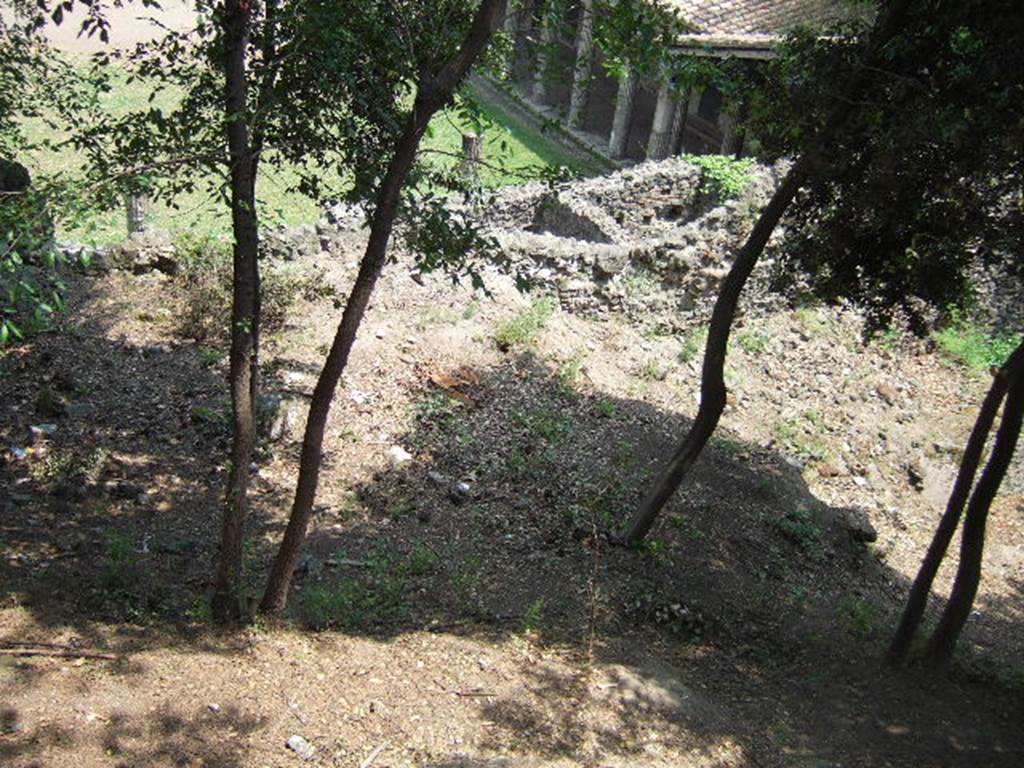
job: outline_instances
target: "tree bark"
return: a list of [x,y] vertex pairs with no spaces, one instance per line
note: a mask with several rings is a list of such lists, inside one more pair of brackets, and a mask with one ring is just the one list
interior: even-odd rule
[[895,667],[904,663],[925,610],[932,585],[958,525],[973,484],[986,442],[1007,389],[1007,373],[1015,358],[1024,357],[1024,346],[1018,348],[996,374],[983,402],[965,448],[956,479],[946,507],[909,594],[903,613],[886,655],[886,663]]
[[385,261],[387,248],[399,205],[401,190],[415,159],[421,139],[433,115],[449,101],[471,67],[486,47],[493,33],[504,17],[507,0],[483,0],[478,8],[470,29],[457,54],[436,75],[424,77],[418,84],[416,99],[378,192],[367,246],[358,275],[312,397],[301,453],[300,468],[292,510],[286,531],[272,568],[260,607],[261,612],[279,614],[286,606],[292,577],[307,530],[317,489],[325,428],[337,383],[343,373],[361,321]]
[[230,385],[232,400],[233,436],[222,526],[221,547],[212,608],[215,620],[224,623],[237,620],[241,614],[239,589],[242,567],[243,531],[246,514],[249,471],[255,444],[255,417],[259,290],[258,243],[255,192],[256,160],[251,146],[247,116],[249,87],[246,60],[251,22],[251,5],[243,0],[227,0],[223,22],[225,39],[225,110],[228,117],[226,128],[230,160],[232,223],[234,237],[233,256],[233,299],[231,324]]
[[724,379],[724,365],[731,328],[740,295],[770,236],[807,176],[812,164],[824,156],[830,142],[851,116],[863,91],[872,80],[876,61],[882,47],[898,33],[911,0],[893,0],[881,13],[868,41],[861,63],[852,75],[843,95],[808,148],[791,169],[759,217],[747,240],[739,252],[721,288],[714,307],[707,340],[702,371],[700,404],[693,425],[623,531],[614,538],[620,543],[632,545],[645,537],[663,506],[676,491],[716,428],[726,403],[727,391]]
[[968,618],[979,586],[986,525],[989,511],[1014,454],[1024,416],[1024,341],[1004,366],[1007,394],[1002,416],[990,457],[972,494],[967,509],[961,543],[959,566],[949,600],[926,649],[924,659],[926,666],[937,668],[946,666],[952,658],[957,641]]

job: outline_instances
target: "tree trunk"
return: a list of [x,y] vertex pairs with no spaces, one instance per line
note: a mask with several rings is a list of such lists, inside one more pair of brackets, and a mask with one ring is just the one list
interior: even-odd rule
[[378,192],[369,239],[358,275],[312,397],[302,448],[299,475],[291,514],[285,534],[274,562],[260,609],[267,614],[279,614],[286,606],[292,577],[310,520],[318,483],[324,433],[336,386],[344,370],[360,324],[385,261],[388,243],[397,213],[402,187],[414,162],[421,138],[434,114],[447,103],[489,41],[492,34],[504,17],[506,0],[483,0],[473,20],[471,28],[459,51],[437,75],[425,77],[418,84],[416,99]]
[[249,473],[255,442],[255,411],[257,376],[258,301],[259,277],[257,256],[258,240],[255,201],[255,179],[256,161],[251,147],[247,119],[248,84],[246,58],[251,18],[250,4],[239,0],[227,0],[223,22],[225,37],[225,112],[229,117],[226,128],[231,165],[230,172],[233,235],[233,300],[231,325],[230,378],[233,414],[233,437],[222,527],[221,548],[212,608],[215,620],[222,623],[238,620],[241,612],[239,586],[242,568],[243,529],[246,514]]
[[675,492],[716,428],[726,403],[727,391],[724,380],[724,366],[729,335],[740,295],[770,236],[804,180],[811,165],[824,156],[832,139],[853,113],[860,96],[874,75],[874,65],[880,51],[899,31],[911,0],[894,0],[881,13],[869,40],[860,66],[855,71],[842,96],[826,122],[803,155],[793,166],[763,211],[737,257],[721,288],[714,307],[705,349],[701,383],[701,400],[694,423],[623,532],[615,537],[619,543],[631,544],[641,540],[649,531],[662,507]]
[[702,372],[700,405],[693,425],[650,490],[626,529],[618,538],[622,543],[636,543],[647,534],[661,508],[674,493],[714,432],[726,403],[727,392],[724,380],[724,366],[728,341],[735,312],[741,292],[776,225],[794,197],[803,180],[803,164],[798,164],[792,168],[761,214],[747,241],[740,251],[721,288],[714,307],[706,345]]
[[1007,373],[1015,358],[1024,356],[1024,346],[1018,348],[996,374],[981,407],[965,448],[958,473],[945,510],[909,594],[905,608],[887,653],[886,660],[890,666],[899,666],[905,661],[924,612],[933,582],[958,525],[973,484],[986,442],[1007,389]]
[[990,457],[972,494],[968,506],[962,535],[959,566],[949,600],[925,652],[924,660],[926,665],[933,668],[946,666],[951,659],[958,639],[970,613],[979,586],[986,525],[989,511],[1014,454],[1024,415],[1024,340],[1004,367],[1007,392],[1002,416]]

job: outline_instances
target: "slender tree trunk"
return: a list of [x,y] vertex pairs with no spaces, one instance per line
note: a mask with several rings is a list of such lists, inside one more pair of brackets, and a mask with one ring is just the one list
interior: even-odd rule
[[1024,346],[1020,346],[996,374],[983,402],[965,448],[958,473],[945,510],[911,589],[898,626],[887,652],[886,661],[890,666],[899,666],[905,661],[925,610],[932,585],[958,525],[973,484],[986,442],[1007,389],[1007,373],[1016,358],[1024,357]]
[[251,18],[251,6],[243,0],[228,0],[225,9],[225,110],[229,118],[226,129],[229,149],[233,234],[233,302],[231,324],[230,378],[233,413],[233,437],[222,527],[221,548],[212,608],[215,620],[222,623],[237,620],[240,615],[239,585],[242,567],[243,528],[246,514],[249,473],[255,442],[255,418],[259,290],[257,218],[255,207],[255,179],[256,162],[251,148],[247,116],[248,83],[246,60]]
[[992,504],[1012,459],[1020,433],[1024,411],[1024,341],[1005,366],[1007,394],[1002,416],[990,457],[972,494],[967,509],[961,542],[960,559],[956,576],[949,600],[925,652],[924,661],[928,667],[945,667],[951,660],[957,641],[968,618],[979,586],[987,518]]
[[418,84],[417,97],[377,195],[369,239],[358,275],[312,397],[302,448],[299,475],[291,514],[285,534],[274,562],[260,609],[269,615],[281,612],[286,606],[292,577],[310,520],[318,483],[324,433],[336,386],[345,368],[360,324],[385,261],[388,244],[399,206],[401,189],[415,160],[421,138],[434,114],[447,103],[489,41],[492,34],[504,17],[506,0],[483,0],[473,20],[471,28],[458,53],[435,75],[425,77]]
[[793,166],[761,214],[746,242],[740,250],[721,288],[714,307],[705,349],[701,383],[701,401],[693,425],[648,493],[625,529],[615,538],[619,543],[630,544],[639,541],[647,534],[663,506],[674,493],[700,454],[716,428],[726,403],[727,391],[724,381],[724,365],[729,337],[740,295],[776,226],[807,176],[812,163],[816,163],[855,110],[858,99],[873,77],[874,65],[880,51],[900,30],[911,0],[893,0],[883,10],[868,41],[861,65],[853,73],[842,97],[805,153]]
[[661,508],[674,493],[714,432],[726,404],[727,390],[724,381],[724,366],[728,341],[734,316],[742,290],[775,227],[801,185],[804,175],[802,163],[792,168],[761,214],[747,241],[740,251],[721,288],[714,307],[706,345],[702,372],[700,405],[693,425],[650,490],[627,527],[618,538],[625,544],[641,540],[648,532]]

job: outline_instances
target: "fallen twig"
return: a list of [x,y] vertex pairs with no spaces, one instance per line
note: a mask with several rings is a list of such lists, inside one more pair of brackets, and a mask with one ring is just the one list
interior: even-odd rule
[[366,759],[361,763],[360,768],[369,768],[375,760],[384,749],[386,745],[385,744],[381,744],[374,749]]
[[78,651],[71,649],[37,648],[0,648],[0,655],[17,656],[21,657],[38,656],[65,658],[76,658],[100,660],[118,660],[116,655],[92,652]]

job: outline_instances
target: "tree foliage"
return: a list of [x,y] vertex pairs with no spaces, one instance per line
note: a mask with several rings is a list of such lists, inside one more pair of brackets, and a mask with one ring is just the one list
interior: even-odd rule
[[[779,263],[784,273],[798,268],[812,276],[814,290],[826,298],[850,297],[870,308],[876,321],[881,323],[901,309],[923,330],[927,308],[963,303],[971,297],[970,269],[975,260],[1004,261],[1019,270],[1018,246],[1024,225],[1021,190],[1024,128],[1024,6],[1012,0],[918,0],[904,34],[888,50],[872,86],[849,123],[839,132],[787,216],[788,233]],[[833,29],[830,35],[797,34],[789,39],[779,57],[749,91],[752,129],[769,159],[800,152],[853,63],[856,23]]]

